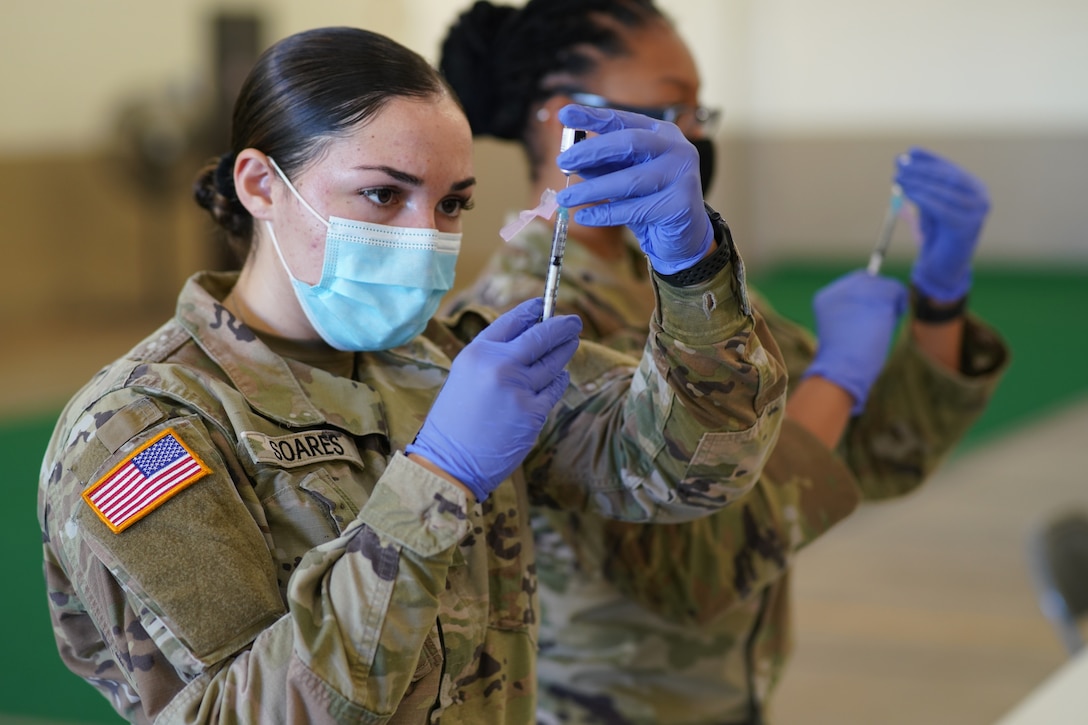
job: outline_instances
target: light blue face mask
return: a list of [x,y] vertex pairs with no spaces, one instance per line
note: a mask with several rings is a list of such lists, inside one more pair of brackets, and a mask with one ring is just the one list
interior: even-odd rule
[[285,261],[270,222],[265,222],[274,247],[290,279],[297,298],[310,323],[323,340],[336,349],[347,351],[370,351],[387,349],[403,345],[421,333],[437,309],[443,295],[451,289],[462,235],[458,233],[442,233],[434,229],[396,227],[331,217],[326,221],[299,193],[270,157],[271,165],[302,205],[328,228],[321,279],[314,286],[295,278]]

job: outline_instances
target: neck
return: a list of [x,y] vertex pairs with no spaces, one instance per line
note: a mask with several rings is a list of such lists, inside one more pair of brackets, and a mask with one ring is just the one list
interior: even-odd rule
[[[270,334],[284,339],[302,341],[319,341],[319,337],[310,324],[297,300],[289,279],[277,260],[269,257],[275,253],[272,249],[266,255],[256,250],[243,266],[236,284],[223,302],[224,306],[245,324],[256,332]],[[269,242],[261,245],[266,251],[271,246]]]

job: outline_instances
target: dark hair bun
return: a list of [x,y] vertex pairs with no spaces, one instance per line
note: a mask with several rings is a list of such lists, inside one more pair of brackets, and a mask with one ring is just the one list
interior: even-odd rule
[[518,9],[511,6],[496,6],[485,0],[478,0],[471,8],[462,14],[450,29],[442,45],[440,70],[457,95],[464,108],[474,135],[490,135],[505,139],[516,139],[520,137],[530,89],[510,89],[503,49],[508,40],[512,21],[518,14]]
[[208,211],[215,223],[224,229],[231,237],[248,237],[252,230],[252,217],[239,200],[234,187],[232,174],[224,170],[228,167],[233,168],[233,153],[212,160],[199,172],[193,186],[194,197],[199,206]]

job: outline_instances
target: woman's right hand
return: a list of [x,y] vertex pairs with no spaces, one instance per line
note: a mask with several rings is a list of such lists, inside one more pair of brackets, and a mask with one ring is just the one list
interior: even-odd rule
[[818,291],[813,302],[818,342],[816,356],[804,374],[805,378],[815,375],[825,378],[849,393],[854,402],[852,414],[857,416],[864,407],[870,389],[883,368],[896,327],[906,308],[907,290],[903,284],[894,279],[871,274],[859,269],[840,278]]
[[454,360],[449,375],[413,443],[406,447],[406,454],[419,456],[465,485],[481,501],[519,466],[535,443],[547,417],[568,386],[570,377],[564,368],[577,349],[582,323],[575,315],[556,316],[539,323],[544,300],[537,298],[525,301],[499,317],[462,350]]
[[574,212],[575,221],[586,226],[628,226],[638,239],[641,247],[657,273],[669,275],[690,268],[712,250],[714,241],[713,228],[703,203],[698,151],[674,124],[623,111],[568,105],[559,110],[559,118],[567,126],[599,134],[574,145],[559,155],[557,162],[561,168],[574,169],[584,180],[558,191],[557,200],[563,207],[581,207]]

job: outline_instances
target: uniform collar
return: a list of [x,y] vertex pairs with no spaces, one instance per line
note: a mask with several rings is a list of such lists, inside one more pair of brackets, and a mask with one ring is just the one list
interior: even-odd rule
[[346,378],[335,376],[319,368],[283,358],[274,352],[220,303],[237,281],[238,273],[201,272],[187,280],[179,297],[176,313],[177,322],[212,360],[222,369],[251,406],[263,415],[289,427],[306,427],[329,424],[358,436],[376,433],[388,436],[380,395],[368,385]]

